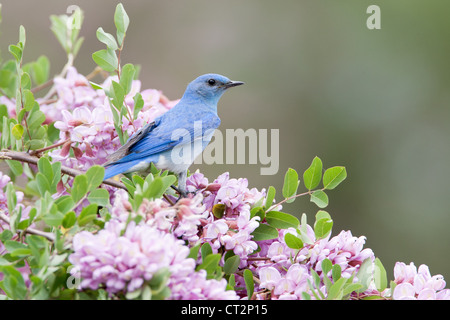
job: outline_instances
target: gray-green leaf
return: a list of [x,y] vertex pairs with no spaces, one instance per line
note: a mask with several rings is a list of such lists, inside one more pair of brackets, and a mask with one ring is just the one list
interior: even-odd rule
[[322,175],[322,162],[320,158],[316,157],[315,157],[312,162],[309,168],[304,172],[303,177],[305,187],[309,190],[311,190],[315,188],[319,185]]
[[326,170],[323,177],[323,184],[324,188],[329,190],[333,189],[343,181],[347,177],[347,173],[345,167],[339,166],[335,166],[337,167],[333,167]]

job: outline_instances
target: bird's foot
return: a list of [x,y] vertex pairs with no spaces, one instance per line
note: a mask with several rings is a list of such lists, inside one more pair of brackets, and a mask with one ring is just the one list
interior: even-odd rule
[[[194,197],[197,193],[197,191],[189,192],[190,191],[185,191],[181,190],[177,187],[173,185],[171,187],[179,194],[179,198],[175,201],[178,202],[180,199],[185,198],[189,198]],[[190,196],[191,195],[193,196]]]

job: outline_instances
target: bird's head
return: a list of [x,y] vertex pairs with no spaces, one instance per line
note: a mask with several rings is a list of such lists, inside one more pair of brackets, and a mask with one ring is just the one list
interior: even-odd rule
[[218,74],[205,74],[200,76],[191,82],[186,89],[185,96],[187,95],[191,97],[199,97],[212,104],[216,104],[224,92],[229,88],[237,86],[244,84],[243,82],[237,81],[232,81],[226,77]]

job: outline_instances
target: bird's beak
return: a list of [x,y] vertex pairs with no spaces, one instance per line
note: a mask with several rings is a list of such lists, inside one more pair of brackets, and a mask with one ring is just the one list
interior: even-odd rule
[[231,81],[223,85],[223,87],[228,88],[237,86],[245,84],[243,83],[245,82],[237,81]]

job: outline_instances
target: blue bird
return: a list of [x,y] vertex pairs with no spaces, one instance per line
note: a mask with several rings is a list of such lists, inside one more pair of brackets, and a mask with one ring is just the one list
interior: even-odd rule
[[217,105],[220,98],[227,89],[244,83],[239,81],[232,81],[224,76],[216,74],[205,74],[197,78],[188,85],[184,94],[180,100],[174,107],[145,126],[130,137],[128,141],[115,152],[108,157],[108,161],[104,164],[105,170],[104,180],[119,174],[140,171],[148,171],[152,162],[157,169],[170,171],[178,175],[178,189],[182,197],[187,196],[186,187],[187,170],[196,158],[210,142],[214,131],[221,124],[217,112]]

